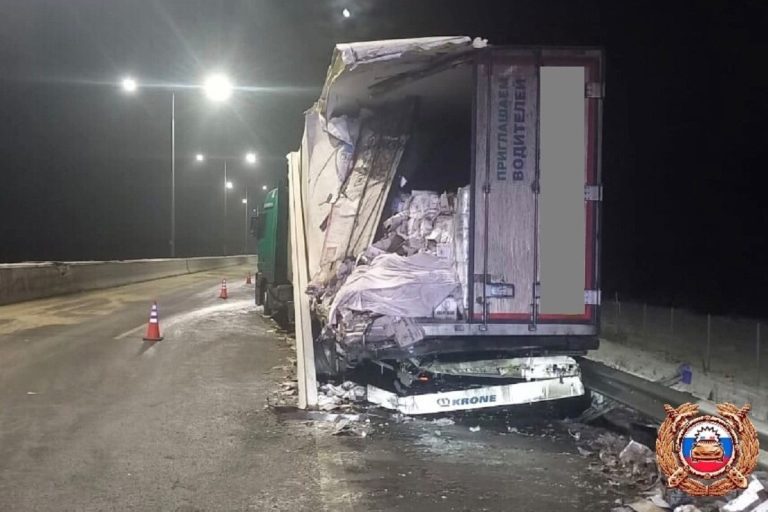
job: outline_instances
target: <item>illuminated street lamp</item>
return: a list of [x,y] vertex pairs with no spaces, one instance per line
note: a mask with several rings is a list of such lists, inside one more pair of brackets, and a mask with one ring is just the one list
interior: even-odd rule
[[233,182],[231,181],[227,181],[225,185],[226,189],[233,189]]
[[217,102],[222,102],[227,100],[232,95],[233,87],[231,82],[227,76],[220,74],[213,74],[207,77],[204,83],[203,88],[207,97],[211,100]]
[[257,157],[256,153],[252,152],[248,152],[245,156],[245,161],[249,164],[255,164],[257,161]]
[[349,18],[351,17],[351,13],[348,8],[344,8],[342,12],[343,17],[345,18]]
[[132,93],[136,92],[137,88],[137,83],[135,79],[131,77],[124,77],[121,82],[121,87],[124,92],[128,93]]
[[[176,217],[175,192],[175,90],[171,90],[171,206],[170,254],[172,258],[176,256]],[[231,96],[233,88],[232,84],[226,76],[221,74],[215,74],[208,77],[203,86],[206,96],[213,101],[220,102],[226,101]],[[132,94],[138,90],[139,84],[137,80],[129,76],[125,76],[120,82],[120,87],[125,93]],[[204,155],[200,154],[195,156],[198,162],[204,162]]]
[[267,185],[262,185],[262,189],[263,191],[267,191],[267,187],[268,189]]

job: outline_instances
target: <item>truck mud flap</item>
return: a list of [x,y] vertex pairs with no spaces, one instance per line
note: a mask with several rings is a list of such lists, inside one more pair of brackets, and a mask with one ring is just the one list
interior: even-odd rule
[[374,386],[367,385],[367,400],[382,407],[410,415],[429,414],[531,403],[580,396],[584,394],[584,387],[580,377],[576,376],[559,379],[548,379],[496,386],[490,386],[456,391],[432,393],[407,396],[401,396]]

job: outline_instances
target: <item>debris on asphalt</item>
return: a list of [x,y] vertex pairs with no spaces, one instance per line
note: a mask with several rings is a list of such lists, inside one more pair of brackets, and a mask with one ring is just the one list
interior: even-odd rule
[[472,432],[479,432],[481,430],[480,426],[471,426],[470,428],[469,426],[469,431]]
[[[721,512],[745,512],[752,511],[760,505],[768,503],[768,496],[763,485],[755,475],[750,477],[750,482],[747,488],[736,497],[727,502],[721,509]],[[764,508],[768,509],[768,505]]]
[[629,504],[628,507],[635,512],[667,512],[668,509],[661,508],[655,505],[651,502],[647,500],[640,500]]
[[358,420],[354,420],[349,418],[339,417],[333,423],[333,430],[330,434],[336,436],[341,435],[346,436],[367,437],[368,431],[370,424],[369,422],[361,422]]
[[693,498],[688,494],[678,489],[666,487],[659,483],[656,492],[660,496],[662,496],[664,501],[669,504],[669,508],[675,508],[689,504],[693,504]]
[[655,453],[648,447],[633,440],[631,440],[620,453],[619,458],[620,463],[626,466],[631,466],[633,475],[638,475],[642,473],[647,473],[652,467],[655,471],[656,466]]
[[366,395],[366,388],[351,381],[346,381],[339,385],[326,383],[319,386],[318,391],[318,408],[325,411],[340,409],[351,409],[354,404],[365,401]]
[[450,418],[444,417],[442,418],[436,419],[432,421],[433,424],[439,426],[450,426],[455,424],[455,421]]
[[277,373],[282,373],[282,380],[278,388],[272,391],[271,396],[267,397],[267,402],[266,407],[295,407],[298,403],[298,383],[296,375],[296,368],[295,364],[281,365],[275,366],[270,369]]
[[674,509],[674,512],[702,512],[699,508],[694,505],[690,504],[686,504],[688,505],[683,505],[679,506]]
[[[576,448],[581,456],[590,459],[596,459],[588,466],[591,471],[599,474],[605,478],[610,486],[624,489],[633,488],[639,491],[646,491],[658,483],[660,479],[654,452],[646,446],[611,432],[601,432],[596,436],[591,432],[581,430],[582,426],[575,424],[568,429],[569,435],[579,443]],[[656,507],[654,503],[648,500],[643,500]],[[574,432],[580,433],[577,437]]]
[[525,432],[521,430],[514,426],[509,426],[508,424],[506,428],[507,432],[507,433],[511,433],[516,434],[521,436],[530,437],[534,435],[528,432]]

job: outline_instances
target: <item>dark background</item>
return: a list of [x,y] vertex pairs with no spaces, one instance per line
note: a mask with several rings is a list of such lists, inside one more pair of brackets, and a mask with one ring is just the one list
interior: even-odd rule
[[[334,42],[433,35],[481,35],[494,44],[597,44],[605,47],[608,58],[604,132],[604,292],[722,312],[764,314],[768,282],[766,186],[768,10],[764,1],[697,2],[372,0],[131,1],[77,0],[3,0],[0,21],[0,261],[100,259],[168,256],[170,203],[170,101],[168,88],[142,89],[137,96],[123,96],[115,82],[128,72],[141,81],[169,86],[198,83],[208,70],[225,70],[238,83],[255,89],[238,92],[228,105],[212,105],[193,89],[182,89],[177,96],[177,253],[182,256],[220,254],[224,242],[221,161],[194,164],[195,151],[232,158],[231,173],[236,189],[231,194],[226,236],[230,250],[241,250],[244,225],[243,184],[262,195],[261,185],[274,186],[285,171],[284,155],[299,145],[303,112],[319,94]],[[260,166],[248,169],[240,163],[249,148],[260,153]],[[349,20],[340,15],[345,6],[353,12]]]

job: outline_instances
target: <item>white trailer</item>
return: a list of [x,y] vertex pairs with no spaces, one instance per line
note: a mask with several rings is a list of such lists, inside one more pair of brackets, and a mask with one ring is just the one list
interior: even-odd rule
[[[292,248],[303,247],[292,259],[305,279],[295,279],[297,337],[306,378],[301,396],[312,407],[316,360],[318,373],[341,372],[370,361],[396,376],[396,391],[371,390],[377,402],[412,413],[494,406],[583,395],[584,391],[574,357],[598,346],[599,311],[600,143],[604,64],[601,49],[573,47],[494,47],[467,37],[436,37],[336,45],[321,97],[306,114],[301,150],[290,155]],[[435,195],[447,190],[446,209],[452,216],[450,244],[435,254],[441,262],[448,261],[457,285],[448,302],[424,315],[421,306],[433,308],[431,301],[450,286],[435,273],[412,275],[406,270],[398,275],[399,290],[387,279],[376,281],[377,261],[369,247],[387,231],[380,222],[401,192],[411,200],[424,189]],[[409,266],[418,239],[387,263]],[[392,334],[403,325],[410,339]],[[360,285],[359,281],[376,283],[376,290]],[[408,303],[413,316],[396,307]],[[309,315],[317,320],[313,333]]]

